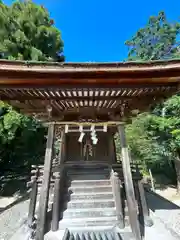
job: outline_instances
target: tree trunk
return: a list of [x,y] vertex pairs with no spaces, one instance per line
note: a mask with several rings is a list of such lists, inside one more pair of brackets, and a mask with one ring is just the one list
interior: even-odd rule
[[178,153],[177,156],[174,161],[175,165],[176,172],[177,182],[177,193],[180,194],[180,156]]

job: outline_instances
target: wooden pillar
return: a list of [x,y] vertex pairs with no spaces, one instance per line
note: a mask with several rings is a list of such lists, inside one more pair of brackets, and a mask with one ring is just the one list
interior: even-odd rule
[[64,161],[64,145],[65,133],[63,128],[61,131],[61,136],[59,152],[59,156],[58,163],[60,168],[60,172],[56,172],[56,176],[54,190],[53,208],[52,215],[52,227],[51,225],[52,231],[57,231],[59,229],[59,225],[60,207],[60,193],[61,195],[60,183],[62,175],[62,168],[61,168]]
[[112,132],[111,134],[110,132],[109,137],[109,159],[110,157],[109,162],[114,163],[116,162],[116,153],[114,139]]
[[60,172],[56,172],[55,174],[56,180],[55,178],[54,193],[53,205],[52,216],[52,225],[51,227],[52,231],[57,231],[59,228],[59,221],[60,211],[60,207],[59,203],[60,199]]
[[59,150],[59,154],[58,161],[59,159],[58,163],[60,166],[63,162],[64,164],[65,152],[65,132],[64,128],[62,128],[61,133],[60,146]]
[[38,185],[37,181],[39,173],[39,169],[37,168],[35,171],[35,176],[34,176],[31,178],[32,182],[32,187],[30,197],[29,211],[28,216],[28,226],[31,227],[32,227],[34,220],[35,213],[36,207],[37,195],[38,189]]
[[133,186],[132,175],[131,171],[129,154],[127,145],[126,141],[125,132],[125,126],[122,124],[118,126],[118,131],[120,136],[121,148],[122,165],[123,169],[124,181],[126,194],[128,209],[129,217],[131,226],[134,236],[136,240],[141,240],[140,226],[139,224],[137,212],[137,206],[135,198],[134,188]]
[[117,159],[116,150],[115,139],[113,134],[113,143],[114,157],[114,162],[117,163]]
[[119,178],[118,173],[117,173],[113,171],[111,177],[112,186],[114,198],[115,201],[116,213],[118,221],[119,228],[123,229],[125,226],[123,210],[122,201],[121,186],[121,182]]
[[36,240],[42,240],[44,239],[44,235],[46,220],[47,210],[48,206],[49,194],[50,181],[52,164],[53,146],[54,135],[54,131],[55,127],[54,124],[50,124],[48,128],[48,132],[46,148],[45,157],[44,167],[44,171],[42,185],[40,193],[39,208],[37,222]]

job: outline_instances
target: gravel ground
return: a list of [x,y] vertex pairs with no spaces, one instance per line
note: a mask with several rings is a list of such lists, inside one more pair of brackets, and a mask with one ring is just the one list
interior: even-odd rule
[[154,194],[147,193],[147,198],[148,204],[150,208],[159,219],[165,224],[166,228],[172,230],[172,232],[175,232],[179,237],[180,240],[180,207],[178,206],[177,206],[171,202],[162,198],[158,197],[158,195]]
[[[179,240],[179,237],[176,235],[172,234],[170,230],[168,230],[160,220],[154,216],[152,216],[152,218],[154,222],[154,226],[145,228],[145,235],[144,240]],[[11,240],[17,240],[15,239],[22,240],[28,240],[28,234],[26,233],[26,229],[23,228],[23,225],[20,230],[15,234]],[[58,232],[54,232],[49,235],[46,236],[49,236],[45,239],[61,240],[62,238],[62,233],[61,235],[59,230]]]
[[25,200],[17,204],[11,208],[5,211],[0,214],[0,240],[9,240],[15,232],[16,231],[22,226],[24,222],[27,217],[28,210],[29,204],[29,200]]
[[[152,217],[154,224],[152,227],[146,227],[145,230],[145,235],[143,240],[179,240],[179,237],[172,234],[170,230],[166,229],[166,228],[162,222],[153,214],[152,213]],[[65,232],[61,230],[61,231],[54,232],[50,232],[46,235],[45,239],[48,240],[61,240],[64,233]]]
[[163,222],[156,216],[153,213],[151,216],[153,220],[154,224],[152,227],[146,227],[145,230],[145,236],[144,240],[179,240],[180,238],[177,234],[173,232],[165,226]]
[[[16,240],[21,240],[19,236],[23,233],[22,240],[26,240],[23,238],[23,235],[25,238],[25,235],[29,236],[30,235],[25,232],[27,232],[27,228],[24,224],[27,218],[29,206],[29,200],[25,200],[15,205],[11,208],[1,213],[0,214],[0,240],[10,240],[11,238]],[[51,207],[52,199],[53,198],[52,189],[50,191],[50,204],[49,208]],[[36,213],[39,205],[38,203],[38,201],[36,207]],[[39,194],[37,197],[37,202],[39,199]],[[15,237],[18,236],[18,239]]]
[[[150,209],[154,212],[152,216],[154,222],[154,226],[145,229],[145,240],[150,240],[154,239],[163,240],[176,240],[180,239],[180,208],[173,204],[167,201],[167,202],[163,200],[156,195],[147,193],[147,198]],[[29,204],[29,200],[25,200],[17,204],[16,205],[0,214],[0,240],[10,240],[14,234],[20,230],[23,226],[24,221],[27,217],[27,215]]]

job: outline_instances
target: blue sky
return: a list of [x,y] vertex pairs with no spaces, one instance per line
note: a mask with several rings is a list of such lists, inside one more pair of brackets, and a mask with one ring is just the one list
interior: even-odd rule
[[[156,15],[159,11],[164,10],[166,13],[169,20],[180,20],[180,0],[153,0],[149,1],[139,0],[134,1],[134,0],[89,0],[34,0],[36,3],[43,4],[49,11],[52,17],[55,21],[56,26],[61,30],[62,35],[65,45],[65,51],[66,61],[71,62],[93,62],[98,61],[98,62],[121,61],[127,57],[127,49],[124,43],[127,40],[140,28],[144,26],[151,15]],[[8,4],[12,2],[11,0],[5,0],[4,2]]]

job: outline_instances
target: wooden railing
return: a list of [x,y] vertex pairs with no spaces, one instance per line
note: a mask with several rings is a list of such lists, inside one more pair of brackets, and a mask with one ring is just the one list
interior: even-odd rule
[[[31,175],[31,179],[27,184],[28,187],[31,188],[30,200],[28,216],[28,227],[33,228],[35,223],[36,217],[35,219],[35,214],[37,206],[37,201],[39,189],[40,189],[43,181],[43,177],[44,167],[43,165],[36,166],[38,165],[32,165]],[[52,219],[51,230],[53,231],[57,231],[59,226],[59,206],[61,190],[61,186],[63,174],[63,168],[60,170],[55,164],[52,169],[50,182],[50,186],[53,190],[53,202],[52,215]],[[45,210],[48,211],[48,210],[49,209]]]
[[122,190],[121,181],[118,176],[118,173],[117,173],[112,170],[111,175],[111,180],[113,192],[115,202],[116,212],[117,217],[119,225],[120,228],[124,228],[125,226],[124,216],[122,199]]
[[31,227],[32,227],[33,223],[35,219],[35,213],[37,201],[38,187],[38,181],[40,169],[39,168],[34,166],[34,168],[31,172],[31,181],[27,183],[27,185],[30,189],[31,188],[30,200],[28,216],[28,226]]
[[[122,165],[119,163],[112,165],[111,179],[116,209],[116,213],[119,223],[119,228],[124,228],[125,226],[124,206],[123,199],[123,189],[124,179]],[[52,187],[54,195],[53,200],[52,216],[51,229],[53,231],[57,231],[59,227],[60,198],[62,194],[62,189],[61,185],[64,174],[65,165],[60,167],[56,165],[52,167],[51,173],[50,186]],[[38,189],[42,187],[44,167],[43,165],[38,166],[34,165],[33,164],[31,172],[31,179],[28,185],[31,189],[29,209],[28,218],[28,227],[33,228],[36,220],[35,217],[35,213],[37,206],[38,193]],[[141,214],[142,214],[144,219],[145,225],[150,226],[153,224],[149,216],[149,213],[146,201],[145,196],[142,180],[142,176],[139,170],[139,167],[135,164],[131,164],[131,170],[136,199],[140,207]],[[130,219],[132,214],[137,214],[137,209],[131,208],[130,204],[128,204],[129,216]]]
[[[141,215],[145,225],[148,226],[152,226],[153,224],[152,220],[149,215],[149,210],[147,204],[143,183],[143,177],[140,171],[142,167],[139,165],[135,163],[131,163],[130,166],[131,166],[131,170],[134,188],[135,195],[138,206],[140,216]],[[121,163],[117,164],[113,164],[112,167],[113,171],[115,175],[115,179],[116,178],[120,179],[115,181],[120,183],[117,183],[121,185],[124,183],[124,179],[122,165]],[[131,209],[131,207],[130,205],[129,214],[130,219],[131,217],[132,212],[136,212],[136,209]],[[119,191],[118,189],[115,191]]]
[[[39,190],[41,187],[43,181],[43,177],[44,167],[43,165],[36,166],[38,165],[32,165],[31,168],[31,178],[29,182],[27,183],[27,187],[31,189],[30,198],[29,210],[28,215],[28,225],[29,227],[33,227],[35,219],[35,213],[37,205],[37,199]],[[51,173],[51,178],[50,185],[53,189],[55,182],[55,177],[53,173]]]
[[[132,179],[135,180],[141,180],[143,177],[140,171],[142,169],[141,165],[135,163],[131,163],[130,166],[132,175]],[[114,172],[117,172],[120,179],[120,180],[124,181],[123,170],[122,164],[120,163],[114,163],[116,164],[112,164],[112,170],[113,168]]]

